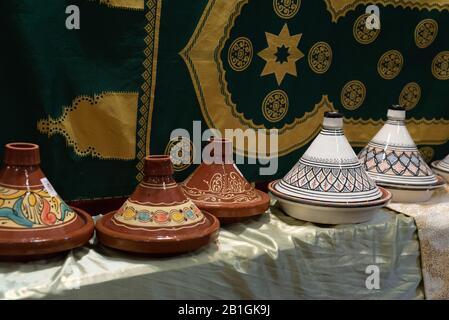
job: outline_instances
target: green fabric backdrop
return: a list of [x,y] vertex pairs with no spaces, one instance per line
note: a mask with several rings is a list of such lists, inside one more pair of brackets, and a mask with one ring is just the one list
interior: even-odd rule
[[[448,81],[449,37],[449,0],[370,1],[380,7],[381,29],[371,43],[361,44],[354,33],[354,23],[365,13],[366,1],[305,0],[301,1],[264,0],[194,1],[170,0],[81,0],[65,1],[3,0],[0,5],[0,25],[5,42],[0,51],[0,73],[2,104],[0,143],[27,141],[38,143],[41,147],[43,169],[59,193],[67,200],[122,196],[130,193],[141,176],[141,159],[148,153],[157,154],[166,152],[171,131],[176,128],[192,129],[192,120],[201,120],[203,129],[212,126],[222,129],[231,123],[240,123],[241,127],[282,128],[298,119],[292,130],[281,131],[280,141],[284,150],[275,179],[284,175],[300,156],[319,128],[322,112],[335,108],[343,112],[346,118],[345,129],[350,140],[357,149],[367,142],[381,125],[388,105],[399,102],[400,94],[409,83],[416,83],[405,100],[411,108],[407,115],[416,119],[407,124],[428,161],[441,158],[448,153],[449,126]],[[288,98],[288,110],[269,121],[262,110],[274,111],[263,100],[274,90],[281,90]],[[80,8],[81,30],[69,30],[65,28],[66,6],[76,4]],[[230,51],[238,57],[238,50],[232,52],[232,45],[238,37],[247,50],[239,53],[251,60],[241,71],[228,58]],[[269,45],[266,32],[281,38],[279,43],[271,42],[275,59],[265,75],[261,75],[266,65],[263,52]],[[377,70],[382,54],[392,50],[399,52],[403,62],[394,54],[382,64],[393,78],[388,80]],[[258,175],[258,165],[239,166],[250,181],[268,180]],[[178,167],[177,177],[180,181],[196,166]],[[290,73],[277,80],[275,71],[288,65]],[[346,95],[350,102],[342,102],[342,93],[347,83],[355,80]],[[280,13],[275,9],[292,3],[300,6]],[[414,30],[423,19],[433,19],[418,31],[418,39]],[[209,56],[206,47],[219,40],[219,46]],[[302,36],[296,44],[291,36],[298,34]],[[220,81],[214,78],[217,70],[221,72]],[[281,35],[286,26],[290,37]],[[374,35],[363,33],[369,41]],[[215,89],[223,95],[213,95]],[[437,68],[432,69],[434,58]]]

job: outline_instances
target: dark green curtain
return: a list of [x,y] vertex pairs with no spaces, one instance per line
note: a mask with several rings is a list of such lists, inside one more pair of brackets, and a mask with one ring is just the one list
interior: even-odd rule
[[[0,73],[2,104],[0,143],[25,140],[41,145],[42,167],[58,192],[67,200],[113,197],[130,194],[140,177],[143,155],[166,153],[171,145],[169,140],[172,129],[185,128],[192,133],[192,120],[202,121],[202,128],[236,125],[241,128],[279,128],[282,147],[278,173],[274,177],[259,176],[258,165],[238,165],[250,181],[269,180],[283,176],[297,160],[318,131],[322,113],[327,110],[338,109],[345,114],[345,132],[357,151],[381,127],[388,105],[400,103],[408,107],[409,128],[427,161],[443,158],[449,151],[449,102],[447,95],[449,80],[449,1],[370,1],[380,8],[380,30],[364,30],[366,1],[302,0],[210,0],[206,1],[158,0],[79,0],[67,1],[3,0],[0,5],[0,21],[4,44],[0,53]],[[65,26],[67,5],[77,5],[80,10],[80,30],[68,30]],[[177,166],[176,178],[181,181],[196,165]]]

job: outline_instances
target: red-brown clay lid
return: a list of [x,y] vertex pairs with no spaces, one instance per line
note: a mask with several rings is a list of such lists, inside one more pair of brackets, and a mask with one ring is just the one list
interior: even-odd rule
[[40,164],[40,157],[39,146],[35,144],[31,143],[19,142],[14,143],[9,143],[5,145],[4,156],[4,164],[14,166],[31,166]]
[[[244,177],[232,160],[232,142],[225,139],[213,139],[205,148],[206,154],[210,154],[213,161],[204,161],[184,182],[182,186],[185,194],[192,199],[195,204],[201,209],[207,210],[219,218],[221,222],[226,223],[237,221],[249,217],[262,214],[268,209],[270,200],[267,194],[255,189]],[[218,152],[222,155],[217,157]]]
[[[10,143],[5,146],[4,164],[0,171],[0,259],[6,258],[11,259],[17,258],[24,259],[55,253],[77,247],[87,242],[93,234],[93,223],[89,215],[69,207],[55,191],[39,167],[40,159],[38,145],[26,143]],[[63,245],[57,241],[65,241]]]
[[145,158],[144,169],[145,176],[142,182],[138,185],[133,193],[120,209],[100,219],[96,224],[100,242],[107,246],[126,251],[154,254],[166,254],[177,253],[194,250],[206,244],[215,238],[219,227],[218,221],[209,214],[201,211],[182,191],[172,176],[173,168],[169,156],[149,156]]

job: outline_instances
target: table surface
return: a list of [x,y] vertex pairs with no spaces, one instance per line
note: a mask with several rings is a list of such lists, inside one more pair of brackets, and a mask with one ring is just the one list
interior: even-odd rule
[[[0,298],[7,299],[41,298],[60,299],[266,299],[423,299],[423,292],[421,283],[420,252],[415,223],[412,218],[385,209],[379,210],[370,222],[354,225],[324,226],[299,221],[285,215],[273,206],[267,213],[259,217],[222,228],[217,242],[193,253],[164,258],[153,258],[131,255],[102,247],[93,238],[89,245],[52,259],[25,263],[0,263]],[[369,267],[379,271],[379,289],[367,289],[366,282],[373,283],[367,272]]]

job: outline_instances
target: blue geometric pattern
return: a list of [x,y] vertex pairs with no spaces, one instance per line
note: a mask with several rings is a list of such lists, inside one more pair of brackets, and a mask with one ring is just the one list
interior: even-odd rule
[[362,166],[360,166],[353,168],[333,168],[333,169],[316,166],[308,165],[299,162],[283,179],[284,182],[288,184],[299,188],[316,191],[341,193],[362,192],[374,190],[376,186],[372,179],[369,178]]

